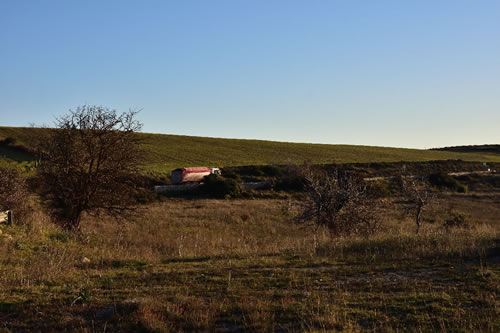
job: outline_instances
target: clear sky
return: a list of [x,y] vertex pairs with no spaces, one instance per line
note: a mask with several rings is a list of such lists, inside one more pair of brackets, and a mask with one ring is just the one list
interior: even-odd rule
[[297,142],[338,143],[422,148],[467,144],[500,143],[500,1],[423,0],[415,1],[353,0],[337,1],[249,0],[149,1],[0,0],[0,126],[53,125],[55,117],[84,104],[102,105],[122,111],[142,109],[140,116],[145,132],[236,138],[250,138]]

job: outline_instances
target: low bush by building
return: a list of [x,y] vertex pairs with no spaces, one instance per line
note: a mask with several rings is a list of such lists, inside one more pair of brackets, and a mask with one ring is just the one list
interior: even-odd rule
[[204,182],[202,186],[202,192],[207,195],[211,197],[218,198],[233,198],[241,196],[242,192],[242,188],[235,179],[231,179],[225,178],[219,175],[214,174],[210,174],[204,178]]

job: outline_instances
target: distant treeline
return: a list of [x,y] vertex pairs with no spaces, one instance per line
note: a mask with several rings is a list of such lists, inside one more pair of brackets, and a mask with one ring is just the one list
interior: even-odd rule
[[500,145],[496,144],[488,144],[486,145],[475,145],[457,146],[438,148],[434,148],[430,150],[434,150],[441,151],[460,152],[464,152],[491,153],[496,153],[500,154]]

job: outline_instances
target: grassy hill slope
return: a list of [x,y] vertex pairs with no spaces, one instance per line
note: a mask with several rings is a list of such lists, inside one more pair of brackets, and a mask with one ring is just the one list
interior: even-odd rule
[[[396,161],[422,161],[456,159],[471,161],[500,162],[500,154],[491,152],[482,152],[478,153],[394,148],[365,146],[291,143],[256,140],[227,139],[187,136],[139,133],[144,139],[144,145],[147,152],[144,169],[165,172],[177,167],[190,166],[231,166],[302,163],[306,161],[317,164],[330,163],[387,162]],[[33,134],[38,135],[49,129],[4,127],[0,127],[0,140],[10,137],[15,138],[17,146],[31,146]],[[19,162],[19,158],[14,159],[5,148],[0,154]]]

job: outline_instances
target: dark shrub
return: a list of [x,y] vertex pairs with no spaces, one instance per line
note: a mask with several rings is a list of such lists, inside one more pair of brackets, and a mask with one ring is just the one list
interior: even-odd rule
[[229,179],[233,179],[237,181],[237,182],[241,182],[241,178],[239,174],[234,171],[236,170],[230,169],[228,168],[227,170],[226,168],[222,170],[223,177]]
[[309,166],[289,165],[284,168],[280,174],[276,179],[274,183],[274,188],[276,191],[297,192],[302,192],[305,190],[305,186],[306,182],[304,178],[304,170],[309,168]]
[[28,188],[26,182],[19,174],[18,170],[14,168],[8,168],[0,167],[0,211],[13,210],[17,218],[23,219],[29,212],[28,198],[29,194]]
[[379,218],[375,208],[376,202],[368,198],[365,184],[357,179],[348,175],[341,175],[338,173],[328,173],[321,170],[314,170],[310,168],[303,170],[305,198],[298,202],[299,213],[296,217],[296,222],[301,224],[312,225],[316,227],[326,227],[329,231],[332,237],[344,236],[352,234],[359,234],[367,236],[373,234],[379,229],[381,220]]
[[299,192],[304,190],[304,181],[303,177],[300,176],[295,174],[288,174],[279,178],[278,179],[275,184],[275,190],[280,191],[288,191],[286,192],[294,191]]
[[260,168],[262,172],[265,176],[275,177],[283,174],[284,172],[282,168],[277,166],[269,165],[263,165],[265,166],[261,166]]
[[154,202],[158,200],[158,198],[157,194],[156,194],[150,190],[143,188],[137,188],[132,191],[132,195],[134,199],[137,203],[142,204],[146,204]]
[[434,174],[429,175],[429,181],[431,185],[441,190],[447,190],[464,193],[467,192],[467,187],[461,184],[453,177],[444,172],[432,173]]
[[373,198],[383,198],[388,197],[391,195],[391,191],[389,187],[389,183],[385,181],[373,181],[367,184],[367,195]]
[[243,166],[245,167],[241,167],[239,171],[241,175],[246,176],[255,176],[259,177],[260,176],[264,176],[264,173],[260,167],[261,166]]
[[473,175],[462,175],[457,177],[457,180],[461,182],[466,182],[477,181],[477,176]]
[[16,144],[17,140],[15,138],[11,137],[8,137],[0,141],[0,144],[7,145],[12,145]]
[[459,184],[458,183],[457,192],[460,193],[467,193],[468,191],[468,187],[467,185]]
[[202,187],[203,192],[211,197],[219,198],[238,197],[242,194],[241,188],[237,181],[233,179],[228,179],[218,175],[210,174],[204,178],[204,183]]
[[451,211],[449,216],[445,221],[443,224],[443,227],[448,230],[450,229],[457,228],[467,229],[470,228],[470,227],[467,221],[467,218],[463,213],[455,211]]

